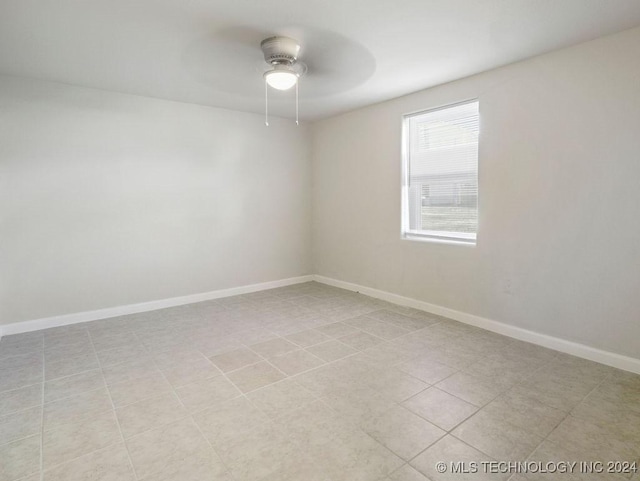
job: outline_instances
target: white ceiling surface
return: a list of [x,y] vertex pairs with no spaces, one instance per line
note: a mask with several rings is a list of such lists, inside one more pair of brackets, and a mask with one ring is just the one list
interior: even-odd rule
[[[0,0],[0,73],[37,78],[102,89],[260,113],[264,110],[264,87],[261,75],[263,61],[259,46],[260,39],[273,34],[289,34],[302,43],[301,59],[309,64],[309,73],[300,81],[300,110],[302,119],[318,119],[391,98],[639,25],[640,21],[640,0],[347,0],[339,1],[315,0],[54,0]],[[291,117],[294,111],[294,92],[274,93],[271,108],[275,114]]]

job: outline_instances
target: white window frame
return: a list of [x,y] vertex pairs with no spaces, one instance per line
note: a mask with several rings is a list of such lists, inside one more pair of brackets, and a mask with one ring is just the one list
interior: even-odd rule
[[[432,242],[473,246],[477,244],[479,225],[475,234],[456,232],[422,230],[418,231],[410,229],[409,208],[409,183],[410,173],[409,158],[411,147],[408,125],[411,118],[420,115],[450,108],[470,103],[479,102],[478,98],[472,98],[466,100],[433,108],[413,112],[402,115],[402,145],[401,149],[402,163],[402,183],[401,218],[401,238],[406,240],[425,241]],[[480,190],[478,172],[477,186],[478,184],[478,195]],[[480,139],[478,139],[478,152],[480,147]],[[477,209],[479,214],[479,196]],[[479,163],[479,152],[477,162]]]

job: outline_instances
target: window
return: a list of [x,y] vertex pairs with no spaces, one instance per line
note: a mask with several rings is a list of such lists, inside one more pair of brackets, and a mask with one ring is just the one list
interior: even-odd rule
[[405,116],[403,120],[403,188],[402,235],[406,238],[440,239],[475,244],[478,224],[478,162],[479,106],[477,101],[467,102]]

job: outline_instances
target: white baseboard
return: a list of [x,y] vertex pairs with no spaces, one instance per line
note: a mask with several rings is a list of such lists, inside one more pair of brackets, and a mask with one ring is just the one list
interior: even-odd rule
[[640,374],[640,359],[633,358],[514,326],[478,316],[384,291],[319,275],[306,275],[296,277],[184,296],[115,307],[0,325],[0,336],[15,334],[80,323],[172,307],[286,286],[313,281],[352,291],[400,305],[414,308],[442,316],[497,333],[628,371]]
[[51,328],[131,314],[150,311],[238,295],[313,281],[313,275],[302,276],[218,290],[202,293],[115,307],[70,314],[0,325],[0,338],[5,335],[17,334]]
[[482,317],[384,291],[326,277],[319,275],[314,275],[313,280],[325,284],[344,289],[361,293],[365,295],[400,305],[414,308],[445,317],[513,338],[531,343],[624,370],[640,374],[640,359],[630,357],[599,349],[563,339],[532,331]]

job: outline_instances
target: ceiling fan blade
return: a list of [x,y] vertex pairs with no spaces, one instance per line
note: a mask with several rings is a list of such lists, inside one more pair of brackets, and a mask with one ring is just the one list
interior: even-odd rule
[[314,98],[330,96],[349,90],[366,81],[375,72],[375,60],[371,53],[362,45],[339,34],[326,30],[303,28],[275,28],[269,31],[253,27],[242,26],[214,31],[210,35],[194,39],[182,53],[182,64],[190,76],[198,83],[208,85],[211,89],[258,99],[263,95],[263,73],[272,67],[265,62],[260,46],[261,41],[270,36],[277,35],[285,35],[297,40],[301,46],[299,61],[292,67],[301,73],[301,98]]

